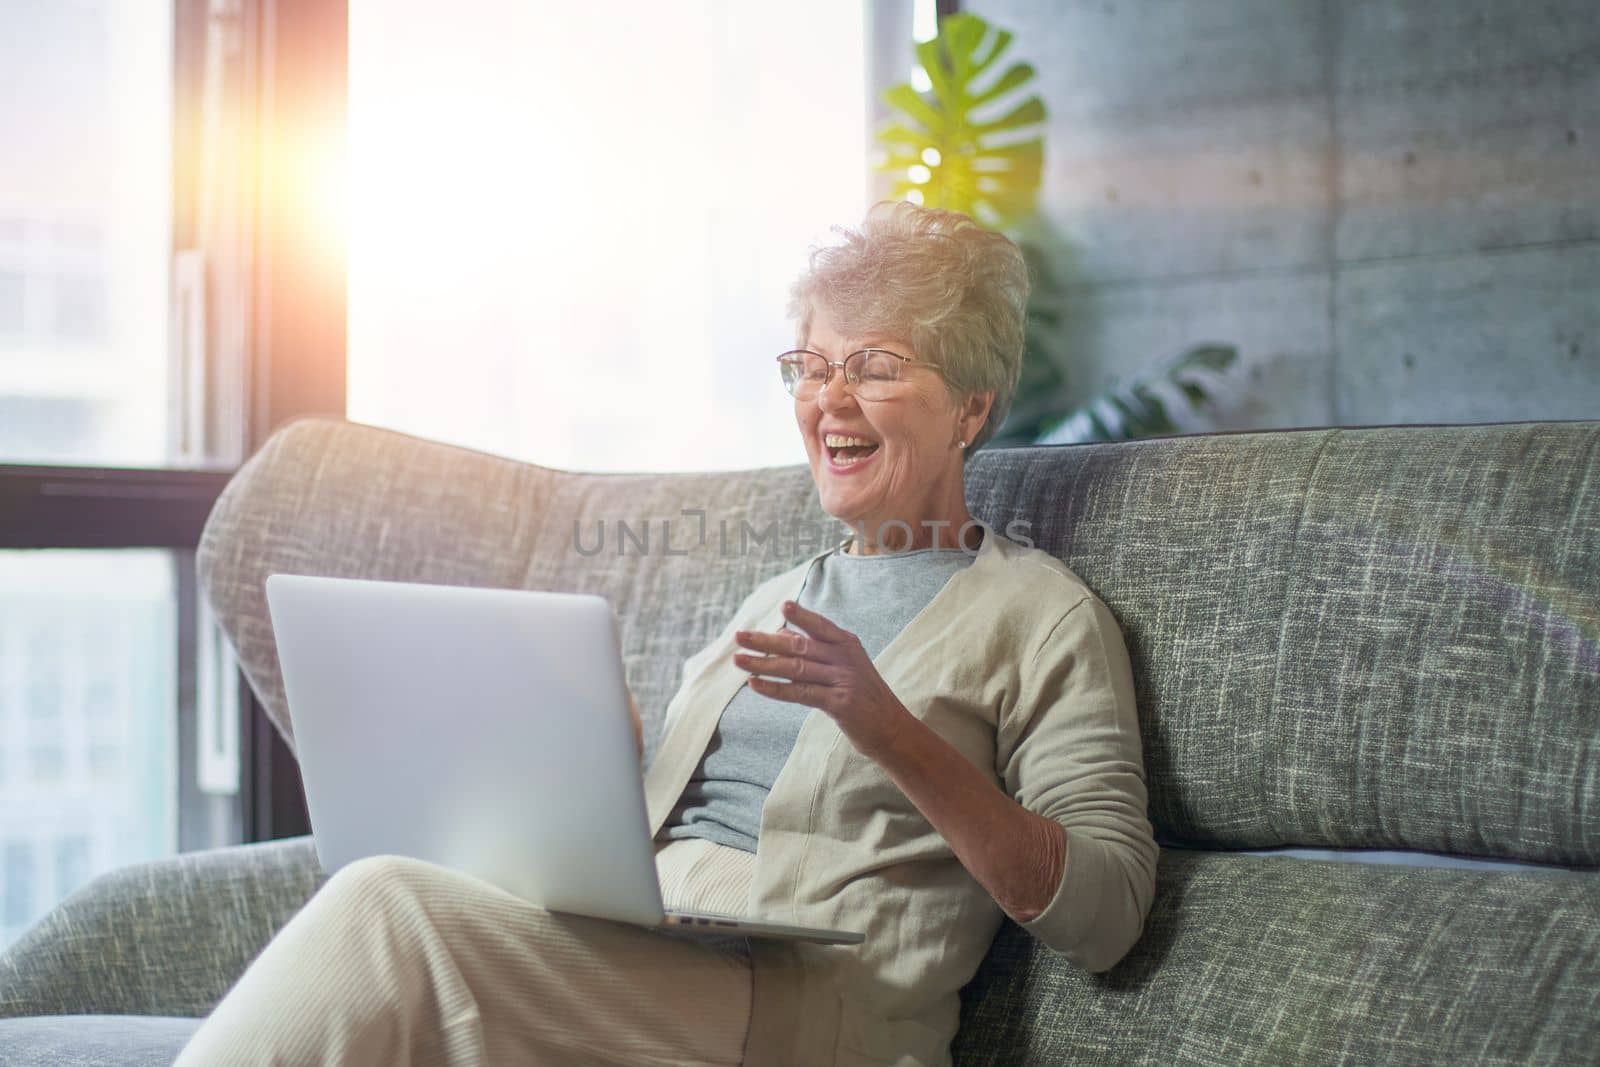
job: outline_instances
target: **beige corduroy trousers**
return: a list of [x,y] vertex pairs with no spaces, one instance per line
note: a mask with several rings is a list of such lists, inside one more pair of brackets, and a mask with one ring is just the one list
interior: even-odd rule
[[[233,1065],[589,1064],[668,1065],[741,1063],[750,1016],[751,974],[747,943],[736,937],[707,943],[625,924],[546,911],[475,878],[412,859],[384,855],[359,861],[339,870],[276,935],[200,1027],[177,1061],[178,1067]],[[754,860],[751,853],[696,838],[656,843],[656,860],[668,906],[744,914]]]

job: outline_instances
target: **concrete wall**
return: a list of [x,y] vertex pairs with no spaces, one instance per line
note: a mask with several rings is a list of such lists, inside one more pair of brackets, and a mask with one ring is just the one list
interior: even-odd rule
[[1242,350],[1224,411],[1192,429],[1600,417],[1600,1],[1576,0],[972,0],[962,6],[1017,34],[1013,55],[1038,67],[1037,89],[1052,114],[1046,138],[1045,215],[1066,243],[1064,310],[1074,398],[1200,341],[1225,341]]

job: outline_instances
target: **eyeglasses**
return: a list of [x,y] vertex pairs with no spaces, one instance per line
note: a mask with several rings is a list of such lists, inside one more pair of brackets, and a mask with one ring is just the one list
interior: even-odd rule
[[830,361],[820,354],[807,350],[794,350],[777,356],[784,387],[791,395],[800,400],[813,400],[830,382],[835,366],[842,369],[846,388],[859,399],[871,401],[887,399],[896,393],[896,385],[909,367],[919,365],[938,371],[936,364],[903,356],[885,349],[869,348],[850,353],[841,361]]

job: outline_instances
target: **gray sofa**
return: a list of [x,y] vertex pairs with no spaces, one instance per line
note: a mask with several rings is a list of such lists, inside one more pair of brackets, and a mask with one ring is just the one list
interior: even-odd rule
[[[1565,1063],[1600,1059],[1600,421],[1256,432],[991,452],[971,460],[971,509],[998,528],[1014,520],[1096,589],[1122,622],[1139,689],[1152,818],[1164,843],[1156,902],[1141,943],[1107,974],[1081,973],[1008,923],[964,994],[956,1063]],[[261,583],[273,571],[604,593],[618,608],[630,681],[646,718],[649,751],[683,659],[708,642],[749,588],[812,550],[789,535],[825,529],[804,467],[727,474],[585,475],[549,470],[335,420],[306,420],[282,429],[231,483],[209,521],[199,555],[203,584],[265,705],[291,739]],[[321,879],[307,838],[200,853],[113,872],[77,892],[0,957],[0,1063],[162,1063]],[[1432,853],[1499,861],[1475,867],[1417,865]],[[780,532],[740,551],[740,530]]]

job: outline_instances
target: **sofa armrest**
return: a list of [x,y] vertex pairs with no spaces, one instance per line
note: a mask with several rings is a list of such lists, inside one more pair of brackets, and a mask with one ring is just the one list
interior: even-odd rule
[[325,879],[309,836],[271,842],[194,852],[107,872],[76,891],[0,955],[0,1017],[67,1014],[120,1014],[200,1017],[208,1013],[275,933],[303,906]]

